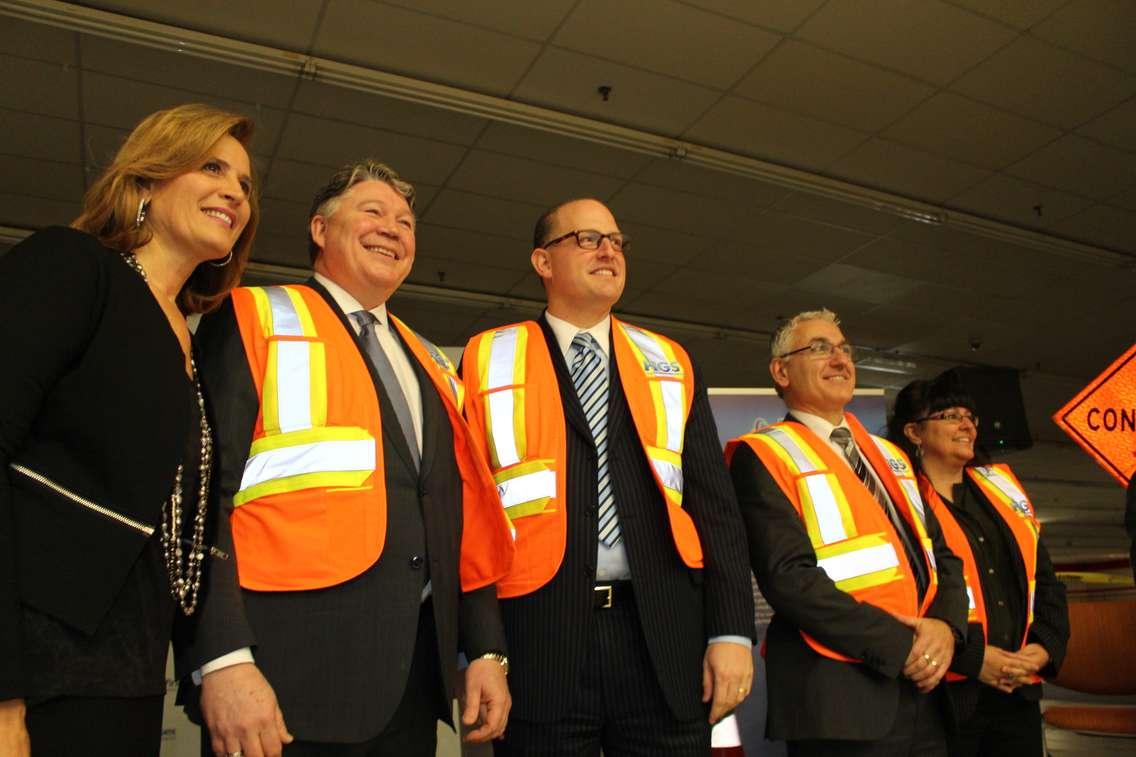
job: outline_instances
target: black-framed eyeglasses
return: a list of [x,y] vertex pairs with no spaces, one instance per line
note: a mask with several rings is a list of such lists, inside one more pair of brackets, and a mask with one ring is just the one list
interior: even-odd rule
[[614,250],[625,253],[629,252],[631,247],[631,241],[630,237],[620,232],[615,232],[604,234],[597,230],[586,229],[570,231],[560,236],[546,242],[541,246],[546,248],[566,240],[570,237],[574,237],[579,247],[584,250],[597,250],[606,237]]
[[916,419],[912,422],[918,423],[926,421],[946,421],[957,425],[961,425],[963,421],[968,421],[977,429],[980,421],[979,417],[969,412],[946,412],[944,413],[937,413]]
[[826,339],[815,339],[805,346],[779,355],[777,359],[784,359],[796,354],[807,352],[812,356],[820,356],[829,359],[836,351],[850,360],[854,360],[855,350],[854,346],[847,342],[843,342],[835,345]]

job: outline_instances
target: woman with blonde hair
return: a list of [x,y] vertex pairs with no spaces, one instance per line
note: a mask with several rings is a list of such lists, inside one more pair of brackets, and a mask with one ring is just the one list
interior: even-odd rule
[[202,572],[225,554],[208,546],[207,502],[212,466],[212,435],[196,373],[187,316],[213,308],[240,279],[259,217],[247,146],[254,126],[248,118],[204,105],[183,105],[151,114],[133,130],[106,171],[87,191],[81,214],[70,227],[52,227],[33,234],[0,259],[0,338],[7,366],[0,373],[0,662],[0,754],[13,757],[82,753],[86,755],[146,755],[159,753],[167,650],[175,616],[190,616],[197,606]]

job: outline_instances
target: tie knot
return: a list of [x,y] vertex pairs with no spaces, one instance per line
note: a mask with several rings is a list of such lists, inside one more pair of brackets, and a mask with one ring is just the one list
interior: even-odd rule
[[853,443],[851,432],[848,428],[842,427],[838,427],[833,429],[830,435],[830,440],[837,444],[847,451]]
[[590,333],[582,331],[576,334],[572,341],[571,346],[579,352],[583,352],[592,351],[598,353],[599,349],[598,343]]
[[368,310],[360,310],[351,313],[350,316],[354,321],[360,330],[364,331],[373,326],[379,323],[378,317]]

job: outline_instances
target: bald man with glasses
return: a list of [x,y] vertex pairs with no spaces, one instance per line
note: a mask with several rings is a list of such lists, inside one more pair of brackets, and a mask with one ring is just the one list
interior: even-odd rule
[[497,755],[643,755],[708,755],[710,724],[730,712],[752,687],[753,603],[741,520],[724,465],[705,389],[684,348],[667,337],[627,323],[610,314],[624,289],[631,241],[602,202],[582,198],[551,208],[536,223],[531,261],[546,290],[548,307],[539,319],[488,330],[472,339],[462,359],[468,414],[475,437],[484,442],[504,508],[515,530],[517,551],[512,570],[497,586],[511,655],[512,716]]
[[726,452],[748,535],[752,567],[760,588],[775,612],[767,631],[768,707],[767,736],[787,740],[791,757],[822,755],[947,755],[945,699],[939,685],[965,632],[968,604],[960,561],[950,552],[932,512],[921,501],[912,466],[899,447],[869,433],[845,407],[852,400],[856,376],[853,352],[831,310],[818,310],[795,315],[773,337],[770,374],[789,411],[786,420],[729,442]]

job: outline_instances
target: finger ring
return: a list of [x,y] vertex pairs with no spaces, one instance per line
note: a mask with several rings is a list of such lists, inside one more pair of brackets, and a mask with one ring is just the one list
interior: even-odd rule
[[747,691],[748,690],[744,687],[740,687],[738,690],[739,695],[743,697],[746,695]]
[[939,663],[937,660],[933,659],[929,661],[930,666],[935,667],[937,667]]
[[924,653],[922,656],[925,661],[930,662],[931,662],[931,658],[928,653]]
[[227,753],[226,757],[244,757],[243,750],[238,750],[236,751]]

